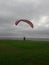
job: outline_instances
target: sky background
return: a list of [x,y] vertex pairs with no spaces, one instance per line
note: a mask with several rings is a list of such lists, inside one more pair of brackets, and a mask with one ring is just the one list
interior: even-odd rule
[[[8,37],[6,36],[11,37],[9,36],[16,37],[24,37],[22,36],[30,37],[34,37],[32,38],[36,37],[37,38],[42,37],[46,38],[44,37],[49,38],[49,0],[0,0],[0,37],[6,37],[4,36]],[[20,22],[16,27],[15,22],[15,21],[19,19],[25,19],[29,20],[34,24],[34,28],[33,29],[27,24],[23,22]]]

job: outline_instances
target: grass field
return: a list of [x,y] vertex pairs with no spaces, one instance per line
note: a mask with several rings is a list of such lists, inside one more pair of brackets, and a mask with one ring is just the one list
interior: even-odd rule
[[0,40],[0,65],[49,65],[49,41],[30,41],[26,40],[28,41],[24,40],[26,41],[22,40]]

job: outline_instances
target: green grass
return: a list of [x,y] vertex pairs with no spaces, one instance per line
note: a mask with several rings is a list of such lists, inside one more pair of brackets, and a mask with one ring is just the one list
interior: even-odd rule
[[26,41],[22,40],[0,40],[0,65],[49,65],[49,41],[30,41],[26,40],[28,41],[24,40]]

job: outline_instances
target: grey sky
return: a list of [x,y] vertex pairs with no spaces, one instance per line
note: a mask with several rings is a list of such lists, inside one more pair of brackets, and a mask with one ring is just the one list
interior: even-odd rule
[[[34,36],[39,37],[37,36],[42,37],[49,37],[49,0],[0,0],[0,36],[32,36],[32,37]],[[34,26],[33,30],[30,26],[29,28],[29,24],[28,26],[27,24],[22,22],[23,23],[21,23],[17,26],[15,26],[15,21],[18,19],[27,19],[31,21],[34,25]]]

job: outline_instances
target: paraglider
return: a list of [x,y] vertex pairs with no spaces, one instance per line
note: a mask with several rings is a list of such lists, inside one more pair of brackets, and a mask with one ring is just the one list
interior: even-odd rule
[[19,19],[21,20],[17,20],[15,23],[15,25],[16,25],[20,24],[18,23],[22,21],[25,22],[30,25],[30,27],[34,28],[33,27],[33,25],[31,21],[24,19]]

